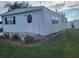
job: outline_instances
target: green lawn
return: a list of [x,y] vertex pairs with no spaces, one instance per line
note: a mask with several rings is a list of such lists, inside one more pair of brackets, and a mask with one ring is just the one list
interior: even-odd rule
[[64,32],[60,35],[53,39],[50,39],[48,42],[40,44],[38,47],[24,47],[13,45],[8,43],[0,42],[0,57],[31,57],[29,58],[36,57],[41,57],[39,58],[43,57],[41,58],[46,57],[79,57],[79,30],[70,30],[65,32]]

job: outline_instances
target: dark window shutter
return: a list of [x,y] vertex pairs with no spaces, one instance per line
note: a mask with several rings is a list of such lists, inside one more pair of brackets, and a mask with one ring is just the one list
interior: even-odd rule
[[15,15],[13,18],[13,24],[15,24]]
[[7,18],[5,18],[5,24],[9,24],[7,22]]

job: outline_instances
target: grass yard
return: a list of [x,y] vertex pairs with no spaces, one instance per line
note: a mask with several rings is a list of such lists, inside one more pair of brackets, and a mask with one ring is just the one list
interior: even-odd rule
[[79,30],[69,30],[65,32],[64,32],[60,35],[52,39],[51,39],[48,41],[39,45],[40,46],[34,47],[24,47],[13,45],[9,43],[7,43],[0,41],[0,57],[5,57],[3,58],[8,57],[15,57],[13,58],[17,57],[21,58],[19,57],[25,57],[29,58],[30,56],[30,58],[35,57],[39,57],[37,58],[41,57],[39,58],[43,57],[41,58],[46,57],[47,59],[47,57],[51,58],[50,57],[54,58],[55,57],[79,57]]

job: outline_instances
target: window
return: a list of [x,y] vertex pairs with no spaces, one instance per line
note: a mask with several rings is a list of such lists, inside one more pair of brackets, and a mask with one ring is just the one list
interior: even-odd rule
[[30,23],[32,22],[32,16],[29,14],[27,17],[27,22]]
[[5,19],[5,24],[15,24],[15,16],[11,17],[9,17],[8,21],[6,17]]
[[58,20],[52,20],[52,24],[58,24]]
[[55,24],[55,20],[52,20],[52,24]]
[[7,24],[7,18],[5,16],[5,24]]
[[58,21],[56,19],[56,24],[58,24]]

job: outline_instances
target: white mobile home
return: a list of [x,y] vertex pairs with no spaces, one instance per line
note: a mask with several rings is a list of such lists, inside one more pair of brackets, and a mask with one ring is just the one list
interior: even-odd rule
[[35,7],[21,8],[10,11],[1,15],[2,17],[3,25],[3,29],[4,33],[9,33],[7,34],[13,35],[15,33],[21,34],[21,36],[27,35],[28,34],[32,34],[33,33],[34,34],[47,35],[57,32],[61,31],[65,29],[64,27],[66,26],[62,25],[66,23],[64,22],[65,20],[63,16],[56,12],[52,11],[45,7],[41,6],[39,7]]

